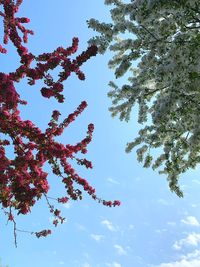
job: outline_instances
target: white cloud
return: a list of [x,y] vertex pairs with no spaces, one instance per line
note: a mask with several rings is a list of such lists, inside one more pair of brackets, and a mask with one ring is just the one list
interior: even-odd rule
[[196,250],[191,253],[186,254],[181,256],[180,260],[172,262],[166,263],[162,263],[159,265],[153,267],[199,267],[200,265],[200,250]]
[[197,219],[193,216],[187,216],[186,219],[182,219],[181,222],[188,225],[195,226],[200,226],[200,225]]
[[114,263],[107,263],[105,264],[109,267],[122,267],[120,263],[116,262],[112,262]]
[[136,182],[140,182],[142,180],[141,177],[137,177],[134,179]]
[[106,226],[108,230],[113,231],[117,231],[117,227],[114,226],[113,223],[107,220],[103,220],[101,223]]
[[200,181],[196,179],[194,179],[191,181],[197,184],[200,184]]
[[113,184],[119,184],[117,185],[121,184],[116,180],[110,177],[106,180],[109,182]]
[[136,227],[132,224],[130,224],[128,228],[130,230],[132,230]]
[[191,204],[191,207],[195,208],[199,205],[196,204]]
[[167,225],[172,226],[176,226],[176,222],[167,222]]
[[121,255],[119,256],[124,255],[128,254],[127,253],[126,251],[122,246],[115,244],[114,247],[117,251],[118,255]]
[[64,265],[66,263],[63,261],[59,261],[58,264],[60,265]]
[[68,209],[73,205],[69,202],[65,203],[62,205],[67,209]]
[[167,231],[168,230],[164,228],[162,229],[156,229],[155,232],[159,234],[161,234]]
[[91,234],[91,236],[90,234],[91,238],[98,242],[102,240],[104,237],[103,235]]
[[77,223],[75,224],[77,229],[81,231],[87,231],[86,227],[84,225]]
[[173,248],[177,250],[181,250],[183,246],[197,246],[200,242],[200,234],[194,233],[189,233],[187,237],[178,241],[177,241],[173,244]]
[[170,203],[164,199],[160,198],[162,199],[158,199],[158,203],[162,205],[168,206],[172,204]]
[[198,260],[188,260],[190,261],[186,260],[182,259],[182,260],[174,262],[168,263],[162,263],[161,265],[157,266],[154,267],[200,267],[200,259]]
[[91,267],[91,266],[88,262],[84,262],[86,263],[83,263],[82,267]]
[[194,259],[200,259],[200,250],[197,249],[193,251],[192,252],[185,255],[182,255],[181,258],[187,260],[191,259],[189,260]]

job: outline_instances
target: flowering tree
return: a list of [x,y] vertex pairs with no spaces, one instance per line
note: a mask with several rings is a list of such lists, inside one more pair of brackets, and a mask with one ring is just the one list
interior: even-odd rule
[[[187,1],[183,0],[177,1],[171,0],[167,1],[161,0],[133,0],[125,3],[120,0],[105,0],[105,4],[115,6],[110,10],[112,23],[102,23],[94,19],[88,20],[88,26],[100,33],[100,35],[90,40],[89,44],[98,45],[99,52],[103,53],[108,49],[115,54],[109,62],[109,67],[115,69],[115,77],[119,78],[125,74],[129,75],[128,82],[120,87],[113,82],[109,82],[112,89],[108,94],[112,99],[112,106],[110,110],[113,116],[119,115],[120,120],[129,121],[133,106],[137,103],[139,107],[138,122],[145,126],[139,131],[139,135],[134,141],[127,144],[126,151],[130,152],[135,146],[141,145],[137,151],[138,161],[143,162],[144,167],[160,168],[159,173],[167,175],[170,189],[180,197],[184,196],[178,185],[179,175],[194,167],[200,162],[200,93],[199,89],[200,83],[200,53],[199,49],[200,33],[200,14],[199,1],[195,0]],[[159,148],[158,153],[151,154],[154,148]]]
[[[80,186],[94,199],[109,207],[119,205],[119,201],[112,202],[103,200],[97,197],[95,193],[95,189],[91,187],[87,181],[79,176],[69,162],[74,161],[80,165],[85,165],[86,168],[92,168],[92,163],[84,158],[80,158],[75,154],[80,153],[85,154],[87,151],[87,146],[91,141],[94,128],[93,124],[89,124],[86,137],[75,145],[63,144],[56,141],[55,137],[60,136],[66,127],[71,123],[83,112],[87,105],[84,100],[73,113],[69,114],[63,121],[59,123],[60,111],[53,110],[51,119],[48,124],[48,128],[43,132],[29,120],[23,120],[20,116],[20,105],[25,105],[28,103],[21,99],[16,89],[15,84],[20,82],[23,78],[28,78],[28,82],[30,86],[35,84],[38,80],[42,80],[44,85],[41,89],[41,95],[46,98],[55,97],[60,103],[64,102],[64,97],[62,93],[64,88],[63,83],[72,73],[76,74],[80,80],[84,80],[85,76],[80,69],[81,65],[97,53],[97,47],[93,45],[79,55],[74,59],[69,58],[78,50],[78,38],[74,38],[71,46],[67,48],[59,47],[52,52],[42,54],[37,56],[28,51],[25,45],[27,43],[29,34],[34,33],[23,25],[29,22],[29,19],[24,17],[15,17],[23,0],[0,0],[0,5],[2,8],[0,15],[3,19],[4,27],[4,44],[7,44],[9,40],[13,43],[20,58],[20,65],[15,71],[8,73],[0,72],[0,184],[0,202],[4,213],[8,216],[8,220],[13,221],[14,227],[15,243],[17,230],[15,219],[15,213],[20,214],[26,214],[30,211],[32,206],[43,196],[46,198],[50,211],[55,217],[53,224],[56,226],[59,222],[63,223],[64,219],[60,214],[60,211],[50,204],[48,193],[49,188],[48,175],[43,169],[46,162],[50,164],[54,174],[60,177],[66,190],[66,195],[58,197],[56,200],[60,203],[65,203],[70,199],[75,200],[82,199],[82,191],[76,188],[76,183]],[[51,233],[51,229],[33,233],[38,237],[45,236]],[[8,156],[6,146],[13,146],[14,150],[14,158],[12,159]],[[50,72],[58,67],[62,68],[56,80]],[[0,45],[0,52],[6,54],[6,49]],[[35,67],[30,67],[34,63]]]

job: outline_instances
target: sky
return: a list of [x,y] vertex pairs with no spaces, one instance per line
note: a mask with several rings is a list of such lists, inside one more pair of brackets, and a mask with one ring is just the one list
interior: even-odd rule
[[[149,169],[145,169],[137,162],[135,151],[129,154],[125,153],[125,144],[135,138],[140,127],[137,123],[137,109],[133,109],[132,118],[128,123],[120,122],[118,118],[112,118],[108,110],[111,100],[106,96],[109,90],[108,82],[114,79],[113,72],[107,68],[107,63],[112,54],[108,53],[103,56],[99,55],[86,62],[82,68],[86,76],[86,81],[80,81],[74,74],[64,83],[66,100],[64,104],[59,104],[54,100],[48,100],[41,97],[40,92],[41,84],[37,82],[34,87],[28,86],[26,80],[16,86],[22,98],[28,100],[28,105],[21,110],[21,116],[25,119],[30,119],[43,130],[47,125],[53,109],[60,109],[63,118],[75,110],[78,105],[85,99],[89,106],[64,133],[60,140],[65,144],[75,143],[85,136],[88,124],[92,122],[95,126],[94,137],[88,148],[87,158],[93,162],[93,170],[87,170],[79,166],[75,167],[79,174],[87,179],[96,189],[98,197],[108,200],[118,200],[122,203],[120,207],[109,208],[97,203],[85,194],[82,201],[72,201],[65,205],[58,205],[67,221],[55,229],[52,225],[52,219],[44,200],[39,201],[32,210],[31,214],[17,217],[17,228],[34,232],[48,227],[53,230],[53,234],[44,239],[38,239],[31,234],[17,232],[18,248],[14,247],[13,227],[11,223],[6,226],[6,219],[2,213],[0,221],[0,256],[3,266],[16,267],[131,267],[200,267],[200,261],[200,191],[199,169],[191,171],[182,176],[180,183],[184,193],[184,198],[180,199],[169,190],[166,178]],[[87,28],[86,20],[93,17],[102,21],[109,21],[109,7],[105,6],[103,0],[75,0],[71,1],[61,0],[57,2],[50,0],[24,0],[19,12],[20,16],[31,18],[29,28],[34,30],[35,35],[29,38],[28,48],[35,54],[51,51],[60,46],[70,46],[73,37],[78,37],[80,41],[79,48],[77,55],[87,48],[87,40],[96,34],[92,30]],[[17,67],[17,59],[13,47],[8,45],[9,55],[1,55],[1,71],[9,72]],[[62,193],[63,189],[57,177],[49,173],[50,196],[56,197]]]

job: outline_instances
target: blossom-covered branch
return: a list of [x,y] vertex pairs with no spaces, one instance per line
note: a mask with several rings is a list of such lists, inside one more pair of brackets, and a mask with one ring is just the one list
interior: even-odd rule
[[[129,121],[134,104],[139,104],[138,122],[145,126],[139,131],[139,135],[134,141],[127,144],[126,152],[130,152],[136,145],[143,145],[137,150],[138,160],[143,162],[144,167],[160,168],[160,174],[166,174],[169,182],[170,189],[175,192],[180,198],[183,194],[178,185],[179,175],[194,167],[200,162],[200,129],[199,125],[200,117],[199,112],[200,94],[199,90],[200,82],[200,53],[199,49],[200,33],[200,16],[199,1],[194,0],[190,1],[177,1],[135,0],[127,3],[121,0],[105,0],[105,5],[112,5],[111,12],[112,23],[107,23],[92,19],[88,22],[88,26],[101,34],[89,40],[90,44],[97,45],[99,52],[104,53],[108,48],[115,54],[109,62],[109,67],[115,69],[115,77],[119,78],[125,74],[129,75],[128,82],[121,87],[117,86],[114,82],[110,82],[111,90],[108,95],[112,98],[112,105],[110,109],[112,116],[119,115],[120,119]],[[159,148],[159,155],[153,159],[152,152],[154,148]]]
[[[63,121],[59,123],[60,111],[54,110],[50,121],[47,128],[44,132],[39,128],[30,120],[23,120],[20,115],[20,105],[27,105],[26,101],[21,100],[15,85],[25,78],[28,78],[28,82],[30,86],[39,80],[43,81],[44,85],[41,89],[41,95],[46,98],[54,97],[60,102],[64,102],[64,96],[62,93],[64,88],[63,83],[72,73],[76,74],[80,80],[86,79],[80,68],[84,62],[97,54],[97,47],[92,45],[74,59],[69,58],[78,51],[78,38],[74,38],[71,46],[66,48],[60,47],[49,53],[44,53],[38,56],[31,53],[25,46],[28,34],[33,34],[32,30],[28,30],[22,25],[29,22],[29,18],[18,18],[16,15],[22,1],[2,0],[0,4],[3,8],[4,12],[0,12],[4,22],[4,45],[10,40],[16,48],[20,59],[20,65],[15,71],[8,73],[0,72],[0,131],[1,135],[0,142],[0,203],[4,212],[8,217],[8,221],[12,221],[14,225],[15,242],[17,229],[15,219],[15,211],[19,214],[26,214],[31,211],[32,206],[43,196],[46,198],[48,206],[54,217],[53,225],[57,226],[58,222],[63,222],[64,218],[60,215],[60,211],[50,204],[48,194],[49,188],[48,173],[44,171],[44,164],[47,163],[51,164],[52,172],[60,178],[66,190],[66,194],[55,199],[59,203],[65,203],[70,199],[77,200],[82,198],[82,191],[76,188],[77,185],[89,194],[94,199],[107,206],[115,206],[121,204],[117,201],[112,202],[103,200],[97,197],[95,193],[95,189],[91,187],[88,181],[79,176],[69,162],[73,160],[79,164],[84,165],[88,168],[92,168],[92,163],[86,159],[77,157],[77,153],[85,154],[87,151],[87,146],[91,141],[94,128],[94,124],[89,124],[86,137],[75,145],[63,144],[55,140],[55,137],[60,136],[63,132],[84,110],[88,106],[84,100],[75,111],[68,115]],[[13,146],[14,150],[14,158],[10,159],[6,152],[6,146]],[[58,67],[62,67],[57,80],[49,73]],[[46,236],[52,232],[49,230],[43,230],[35,233],[37,237]],[[1,46],[0,53],[6,53],[6,49]],[[23,38],[19,37],[22,33]],[[30,67],[34,63],[34,67]]]

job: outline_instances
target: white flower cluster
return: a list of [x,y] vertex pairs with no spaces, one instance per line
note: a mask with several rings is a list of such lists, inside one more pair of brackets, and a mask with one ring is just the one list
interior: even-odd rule
[[[139,131],[139,136],[132,142],[128,143],[126,151],[130,152],[134,147],[141,144],[143,146],[137,150],[138,160],[144,162],[144,167],[160,168],[160,173],[166,173],[171,190],[182,196],[182,192],[178,185],[179,175],[191,168],[195,168],[200,161],[200,36],[200,6],[198,0],[181,0],[177,1],[171,0],[132,0],[128,3],[118,0],[106,0],[105,4],[114,5],[110,12],[113,23],[106,24],[93,19],[88,22],[88,26],[101,34],[89,41],[98,45],[102,54],[108,49],[115,53],[108,66],[115,69],[116,79],[128,72],[130,76],[127,83],[120,88],[113,82],[109,82],[112,89],[108,94],[112,99],[112,106],[110,110],[113,116],[119,115],[121,120],[129,120],[133,106],[138,102],[139,108],[138,122],[144,124],[144,128]],[[153,148],[159,148],[160,155],[153,160],[151,153]],[[131,68],[136,60],[137,66],[133,71]]]

